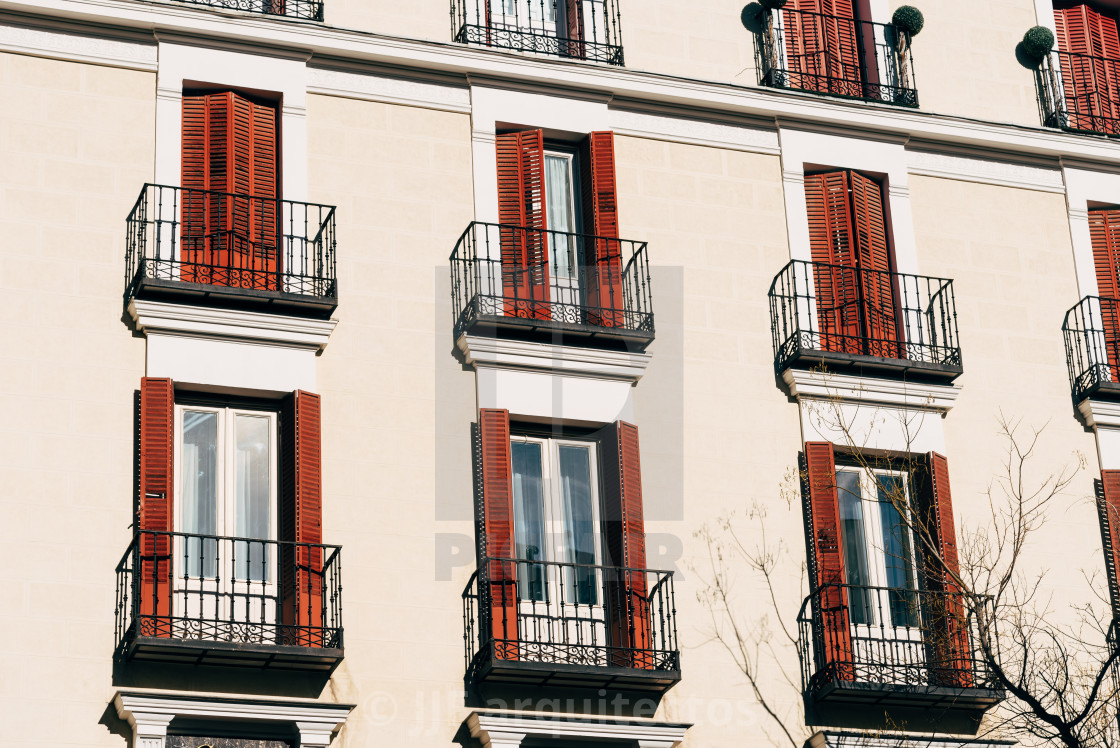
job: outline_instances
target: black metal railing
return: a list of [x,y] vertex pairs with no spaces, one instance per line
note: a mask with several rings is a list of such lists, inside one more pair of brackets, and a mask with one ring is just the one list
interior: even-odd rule
[[451,0],[452,39],[456,42],[597,62],[620,66],[624,64],[620,28],[620,14],[618,0]]
[[486,558],[463,591],[465,652],[468,681],[488,662],[509,661],[596,667],[618,667],[670,673],[679,669],[673,572],[581,564]]
[[793,260],[786,265],[773,280],[769,292],[775,364],[778,371],[783,371],[808,351],[878,357],[952,367],[961,367],[954,292],[951,280],[917,275],[869,270],[848,266]]
[[761,86],[794,89],[913,107],[918,105],[909,35],[891,25],[805,11],[782,9],[764,14],[756,54]]
[[970,609],[963,593],[847,585],[824,585],[804,600],[798,618],[803,692],[812,694],[828,684],[853,683],[883,686],[973,688],[997,691],[1002,690],[978,646],[980,627],[993,625],[991,600],[986,599],[979,610]]
[[1107,297],[1087,296],[1066,312],[1062,327],[1072,394],[1075,401],[1079,401],[1105,386],[1114,385],[1120,388],[1120,300]]
[[335,207],[230,193],[145,184],[127,219],[126,298],[131,298],[145,280],[184,282],[322,298],[337,297],[336,270]]
[[1043,125],[1071,130],[1114,135],[1120,134],[1120,59],[1056,51],[1043,59],[1036,74]]
[[450,257],[453,307],[456,337],[482,318],[510,318],[539,323],[543,326],[574,326],[653,335],[654,327],[649,266],[645,243],[619,239],[506,225],[472,222],[461,235]]
[[324,20],[322,0],[171,0],[177,2],[209,7],[296,18],[318,21]]
[[182,533],[138,531],[117,566],[116,639],[120,652],[137,637],[174,640],[342,649],[341,559],[339,546]]

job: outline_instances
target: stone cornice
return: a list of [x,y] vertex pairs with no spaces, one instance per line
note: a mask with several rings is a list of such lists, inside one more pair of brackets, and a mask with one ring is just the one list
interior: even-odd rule
[[634,383],[640,379],[652,358],[651,354],[603,350],[564,345],[502,339],[484,336],[461,335],[457,342],[467,364],[476,368],[484,367],[534,371],[546,371],[553,374],[627,380]]
[[679,745],[691,725],[678,723],[588,717],[584,718],[561,718],[520,713],[473,712],[465,720],[472,737],[488,743],[490,734],[499,734],[507,736],[556,737],[569,739],[600,740],[623,740],[636,741],[641,745],[663,745],[669,748]]
[[835,374],[809,370],[786,369],[782,374],[792,396],[819,400],[826,399],[857,403],[874,403],[935,411],[945,413],[951,410],[961,390],[959,385],[943,385]]
[[308,348],[322,349],[326,346],[337,321],[309,319],[278,314],[253,312],[142,300],[133,300],[127,309],[138,330],[146,334],[152,332],[194,336],[226,340],[243,340]]
[[1091,399],[1086,399],[1077,404],[1078,409],[1084,418],[1087,426],[1094,428],[1102,427],[1111,428],[1120,428],[1120,403],[1103,401],[1095,401]]

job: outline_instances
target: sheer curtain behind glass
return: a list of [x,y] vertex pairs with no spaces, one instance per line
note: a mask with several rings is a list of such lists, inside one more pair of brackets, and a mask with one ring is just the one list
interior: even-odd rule
[[[234,534],[241,538],[269,539],[271,526],[270,497],[271,493],[270,422],[267,417],[240,415],[235,416],[236,467],[235,472],[236,489]],[[268,544],[238,541],[235,545],[237,580],[266,581],[270,579]]]
[[[559,460],[564,532],[564,561],[590,566],[596,563],[594,520],[591,485],[590,450],[586,447],[568,446],[559,446]],[[568,601],[580,604],[594,604],[598,603],[595,569],[577,565],[572,571],[566,583],[566,594]]]
[[[182,471],[181,492],[181,532],[190,534],[217,535],[218,449],[218,414],[213,412],[184,410],[182,420],[181,459]],[[188,536],[181,539],[180,548],[180,566],[185,576],[213,578],[216,573],[216,540]]]
[[841,530],[844,554],[844,567],[846,582],[849,586],[848,592],[851,622],[855,624],[874,624],[874,613],[870,593],[866,588],[870,585],[867,545],[867,535],[864,523],[860,473],[855,471],[837,471],[837,490],[840,508]]
[[899,509],[899,505],[906,506],[906,486],[901,476],[878,476],[878,498],[885,559],[886,584],[891,590],[889,594],[889,608],[893,626],[918,626],[917,596],[909,590],[916,590],[916,572],[909,529]]
[[[543,479],[541,445],[534,443],[512,442],[511,451],[513,477],[515,557],[521,561],[543,561],[545,548]],[[520,564],[517,570],[518,592],[521,599],[539,601],[545,599],[544,568],[540,563]]]
[[571,297],[579,292],[575,285],[578,280],[579,265],[577,239],[569,235],[576,230],[573,208],[574,201],[571,157],[557,155],[545,155],[547,226],[556,233],[550,233],[550,245],[552,257],[552,273],[559,291],[572,287],[572,296],[557,299],[563,303],[578,304],[579,299]]

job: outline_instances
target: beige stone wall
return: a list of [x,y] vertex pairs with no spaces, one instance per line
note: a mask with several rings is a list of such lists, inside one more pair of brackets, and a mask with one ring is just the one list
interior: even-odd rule
[[126,217],[152,170],[155,75],[9,54],[0,54],[0,261],[0,311],[5,341],[0,388],[0,458],[4,487],[0,492],[0,582],[6,590],[0,651],[7,682],[2,745],[121,746],[121,740],[98,723],[111,695],[114,604],[113,571],[129,543],[133,486],[133,396],[144,368],[144,342],[132,336],[121,320]]

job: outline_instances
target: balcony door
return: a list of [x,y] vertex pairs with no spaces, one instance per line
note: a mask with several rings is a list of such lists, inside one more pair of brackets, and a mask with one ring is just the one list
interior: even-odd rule
[[596,448],[593,443],[560,439],[545,439],[515,436],[511,438],[514,532],[520,641],[526,657],[548,657],[545,647],[567,647],[569,656],[579,656],[572,648],[605,646],[603,583],[601,576],[601,541]]
[[[887,678],[903,682],[911,666],[923,663],[925,659],[913,537],[908,519],[910,490],[908,477],[905,473],[838,466],[836,476],[843,549],[844,578],[846,582],[856,680]],[[860,664],[874,666],[874,677]]]
[[544,156],[545,174],[545,207],[552,261],[551,276],[553,280],[552,298],[553,304],[553,318],[558,321],[583,322],[585,274],[584,248],[579,233],[576,152],[547,149]]
[[262,627],[277,623],[277,546],[276,541],[277,473],[277,418],[275,413],[232,408],[176,405],[176,474],[180,477],[175,521],[173,607],[177,625],[182,627],[181,638],[199,638],[249,642],[265,640]]

